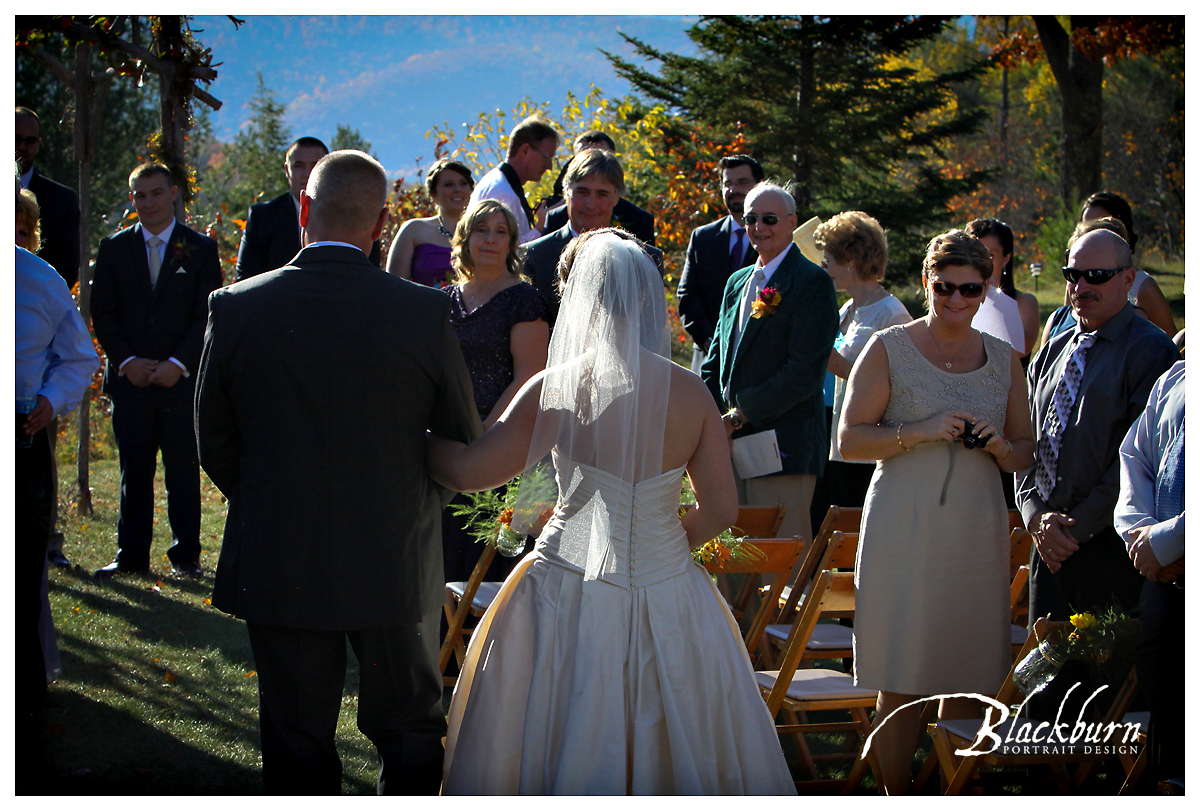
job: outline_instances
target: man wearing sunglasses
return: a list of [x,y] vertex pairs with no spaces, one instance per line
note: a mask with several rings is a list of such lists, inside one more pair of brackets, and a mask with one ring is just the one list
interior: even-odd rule
[[[1036,552],[1032,557],[1030,616],[1067,620],[1072,613],[1102,611],[1113,603],[1128,611],[1137,603],[1142,579],[1130,562],[1124,542],[1113,527],[1119,487],[1119,448],[1129,428],[1143,410],[1154,381],[1178,359],[1178,350],[1162,330],[1136,315],[1126,297],[1134,276],[1129,244],[1109,230],[1089,232],[1073,244],[1064,269],[1071,308],[1079,322],[1076,328],[1053,337],[1039,352],[1028,369],[1031,411],[1037,444],[1033,467],[1018,476],[1016,498],[1027,527],[1035,536]],[[1057,709],[1061,691],[1044,698],[1042,715]],[[1075,691],[1086,697],[1090,690]]]
[[797,223],[794,200],[786,189],[765,181],[755,186],[745,198],[743,221],[758,256],[756,263],[730,275],[710,349],[700,373],[725,415],[726,428],[734,438],[774,429],[782,462],[781,472],[739,481],[740,504],[783,504],[788,508],[778,535],[811,539],[809,510],[816,479],[822,474],[828,452],[823,390],[824,376],[838,327],[838,311],[832,279],[826,272],[803,256],[791,237]]

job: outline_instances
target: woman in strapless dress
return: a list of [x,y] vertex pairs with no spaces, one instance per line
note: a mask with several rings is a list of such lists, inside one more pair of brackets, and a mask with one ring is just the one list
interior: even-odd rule
[[402,224],[393,241],[389,254],[386,269],[390,273],[426,286],[445,288],[453,284],[453,272],[451,264],[451,236],[469,201],[474,182],[470,170],[459,162],[443,159],[433,164],[426,178],[425,187],[439,212],[434,217],[410,219]]

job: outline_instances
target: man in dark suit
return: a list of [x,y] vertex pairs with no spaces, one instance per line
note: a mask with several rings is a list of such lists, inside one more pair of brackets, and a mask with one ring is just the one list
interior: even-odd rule
[[[655,227],[653,214],[637,206],[624,197],[620,197],[612,213],[612,225],[621,228],[634,235],[648,246],[654,246]],[[600,149],[615,155],[616,147],[614,142],[606,133],[596,130],[589,130],[577,137],[573,145],[573,154],[578,155],[585,149]],[[546,222],[546,234],[558,230],[568,222],[568,214],[565,201],[549,210]],[[553,194],[560,199],[564,197],[564,179],[570,166],[569,162],[561,171],[555,183]]]
[[[824,376],[838,326],[838,311],[833,283],[826,272],[805,258],[791,240],[797,221],[793,197],[781,187],[765,182],[756,186],[746,198],[744,221],[758,256],[756,264],[734,273],[727,282],[712,344],[701,374],[722,411],[727,429],[734,438],[775,429],[783,467],[779,473],[738,481],[742,504],[784,504],[788,509],[779,536],[811,538],[809,509],[816,478],[823,473],[828,447],[823,394]],[[752,306],[761,299],[770,306]]]
[[723,157],[718,164],[723,200],[728,212],[727,216],[694,230],[690,238],[683,269],[677,290],[678,309],[682,325],[694,342],[692,370],[699,373],[712,340],[721,308],[725,284],[732,273],[755,262],[759,256],[748,242],[742,219],[744,201],[748,192],[765,177],[762,168],[753,158],[741,154]]
[[37,254],[51,265],[66,281],[68,288],[72,288],[78,280],[80,255],[80,215],[76,193],[71,189],[39,174],[33,164],[40,148],[40,122],[35,112],[25,107],[16,107],[16,156],[21,174],[21,184],[36,196],[40,211],[39,224],[41,236],[41,246]]
[[[16,106],[16,157],[19,165],[21,186],[31,191],[37,199],[39,210],[40,245],[37,255],[55,268],[70,290],[76,283],[79,275],[80,217],[76,194],[73,190],[39,174],[34,166],[34,161],[40,149],[40,120],[32,109]],[[63,551],[64,535],[54,527],[57,517],[57,509],[53,517],[48,552],[49,560],[56,565],[67,566],[71,565]],[[57,504],[58,480],[55,449],[58,425],[56,417],[47,433],[51,450],[52,503]]]
[[[267,202],[251,205],[241,239],[236,264],[235,280],[240,281],[283,266],[291,262],[301,247],[299,215],[300,196],[316,163],[330,151],[318,138],[306,136],[298,139],[286,150],[284,167],[289,191]],[[381,245],[377,240],[371,248],[370,259],[377,267],[381,267]]]
[[130,175],[131,198],[140,223],[101,241],[97,255],[91,299],[93,329],[106,354],[103,389],[113,400],[112,423],[119,453],[121,486],[117,559],[96,573],[101,576],[148,571],[154,519],[153,488],[157,454],[161,449],[173,544],[168,551],[174,572],[192,577],[201,574],[199,471],[193,429],[193,375],[199,365],[208,295],[222,283],[216,242],[175,221],[173,205],[178,193],[166,166],[144,163]]
[[443,600],[440,522],[443,494],[425,474],[425,431],[468,442],[482,432],[465,363],[449,320],[450,300],[443,294],[374,269],[365,254],[386,224],[387,177],[379,163],[359,151],[332,152],[317,165],[300,201],[306,244],[292,264],[220,290],[212,296],[196,400],[196,431],[202,465],[230,502],[212,604],[246,621],[259,682],[264,789],[269,793],[339,793],[342,770],[334,739],[345,676],[347,636],[361,665],[357,725],[380,751],[380,792],[433,795],[440,784],[445,729],[441,676],[437,666],[439,609]]
[[[524,269],[547,302],[549,309],[549,322],[552,328],[560,305],[559,294],[555,286],[558,260],[568,242],[581,233],[612,225],[613,210],[625,190],[623,170],[617,158],[610,152],[597,149],[588,149],[580,153],[572,160],[564,177],[568,220],[561,228],[527,244]],[[646,247],[661,274],[663,268],[661,251],[651,247]]]

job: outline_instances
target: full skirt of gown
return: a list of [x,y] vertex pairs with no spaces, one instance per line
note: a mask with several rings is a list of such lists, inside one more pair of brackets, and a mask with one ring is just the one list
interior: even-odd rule
[[560,504],[534,548],[512,572],[473,635],[450,709],[443,794],[793,794],[794,785],[735,622],[707,573],[692,562],[677,511],[682,468],[632,485],[593,468],[582,467],[591,484],[574,492],[586,495],[601,491],[629,520],[614,520],[611,550],[615,564],[598,579],[584,580],[582,552],[563,537]]

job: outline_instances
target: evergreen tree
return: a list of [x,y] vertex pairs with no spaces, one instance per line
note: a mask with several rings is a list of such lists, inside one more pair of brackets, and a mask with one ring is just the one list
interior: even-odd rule
[[233,142],[226,150],[226,168],[234,179],[227,202],[230,210],[245,211],[253,203],[274,198],[288,190],[284,168],[286,151],[292,140],[290,130],[284,119],[287,106],[276,101],[274,92],[266,87],[259,72],[257,89],[249,102],[252,113],[249,123],[235,135]]
[[701,52],[697,58],[662,52],[634,38],[626,37],[639,55],[659,64],[657,74],[606,52],[618,73],[644,95],[662,102],[692,120],[731,132],[738,126],[767,172],[792,181],[801,222],[813,213],[825,217],[843,210],[860,209],[874,215],[891,233],[893,264],[909,270],[930,231],[945,222],[948,201],[987,180],[992,173],[983,169],[956,178],[938,170],[934,161],[949,138],[979,130],[987,116],[983,110],[958,103],[953,86],[980,74],[989,65],[981,60],[960,71],[938,73],[898,64],[899,58],[943,30],[951,17],[708,17],[687,32]]
[[365,140],[357,128],[353,128],[348,124],[338,124],[336,132],[330,144],[331,151],[346,149],[353,149],[361,151],[378,159],[372,151],[372,146],[370,142]]

